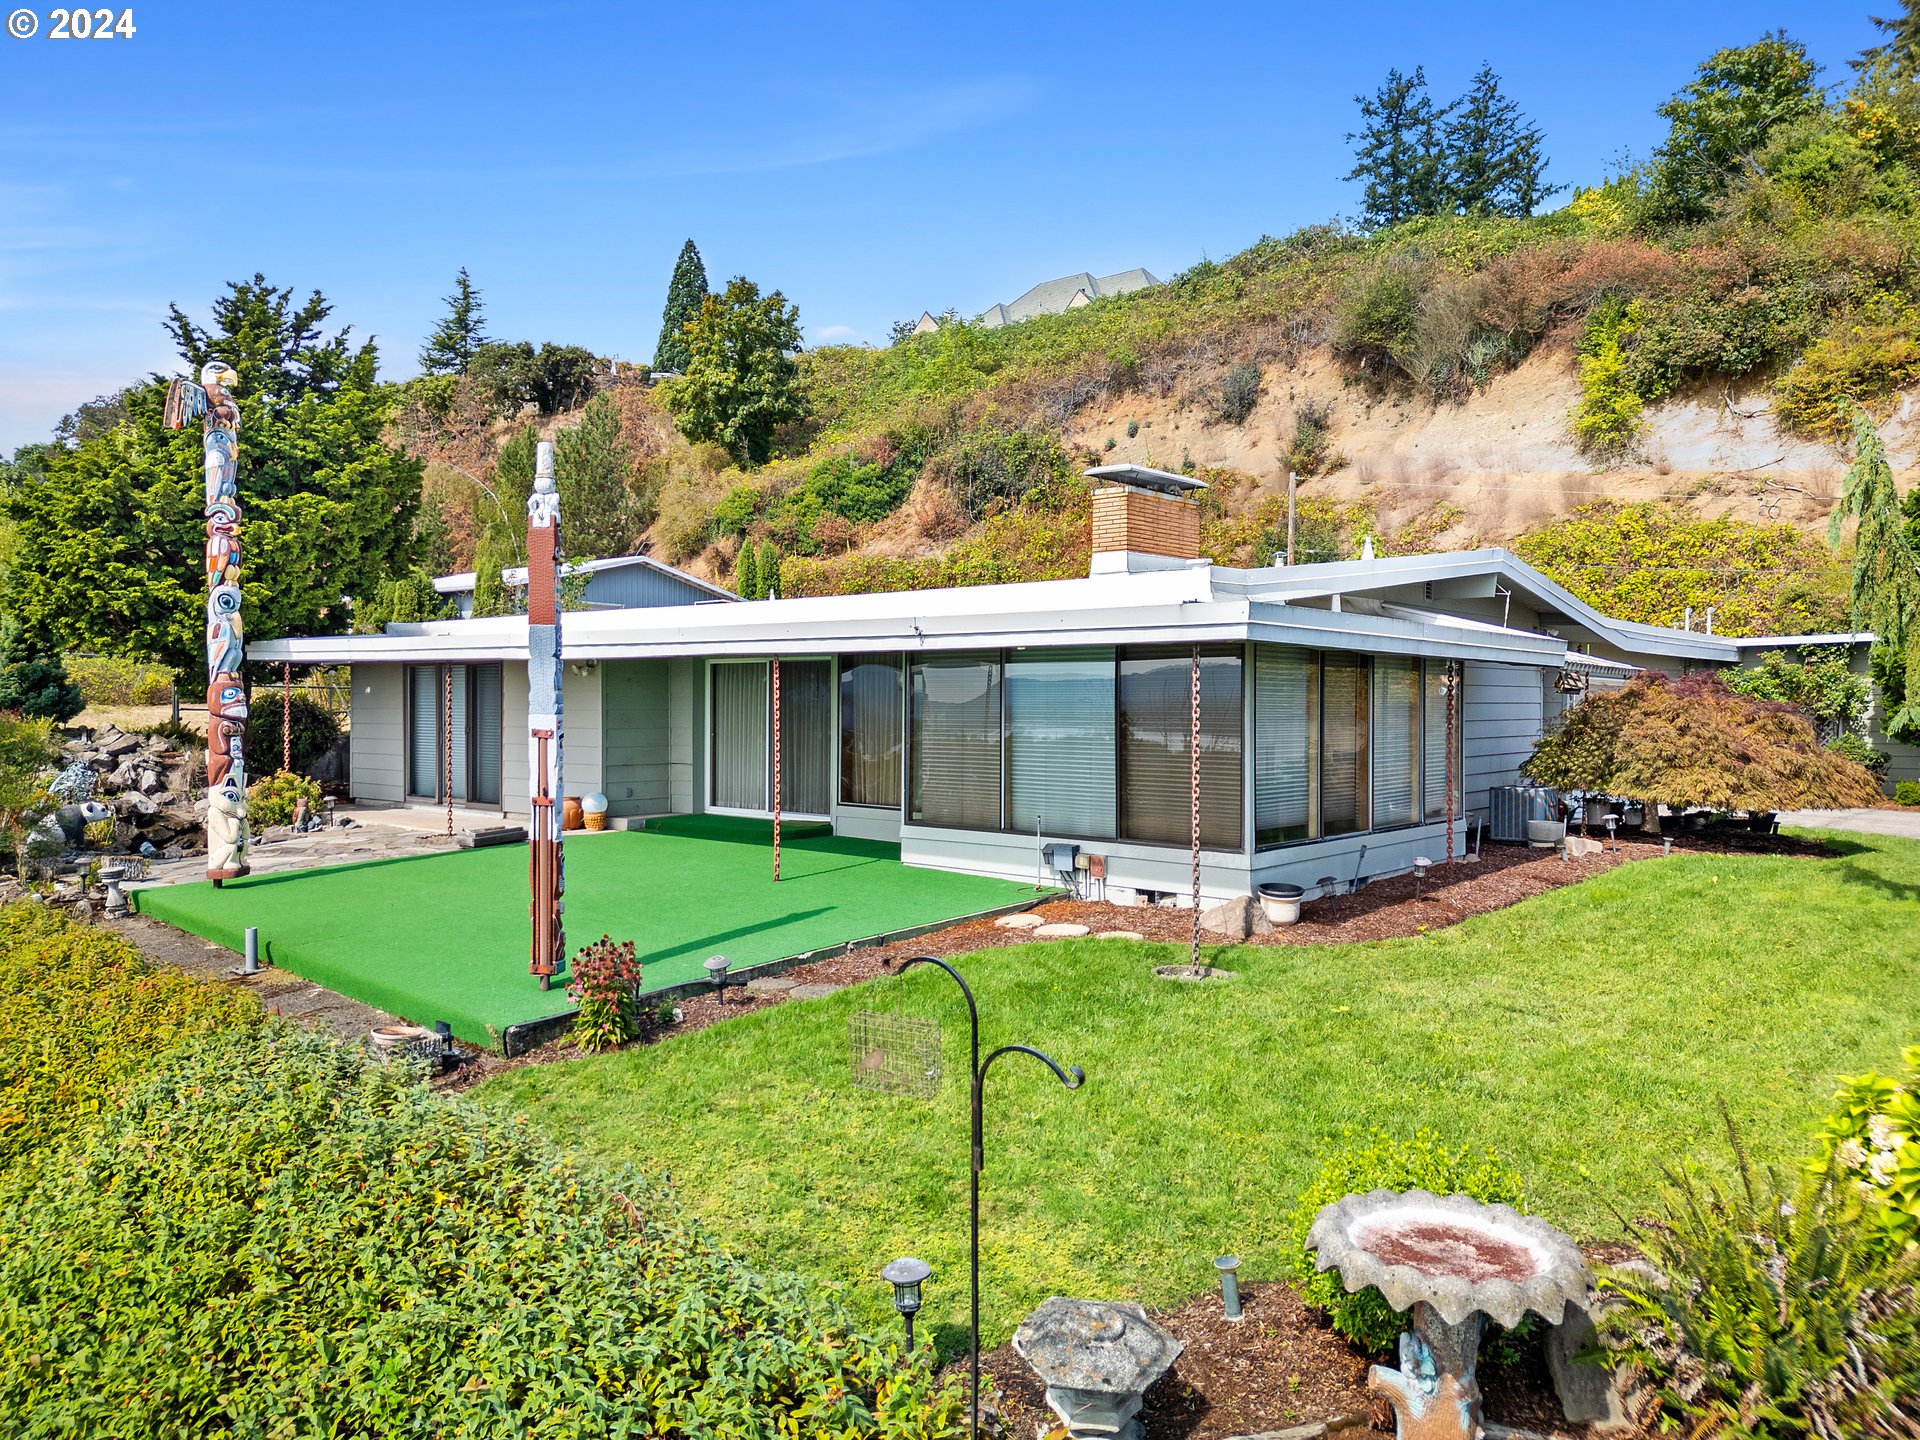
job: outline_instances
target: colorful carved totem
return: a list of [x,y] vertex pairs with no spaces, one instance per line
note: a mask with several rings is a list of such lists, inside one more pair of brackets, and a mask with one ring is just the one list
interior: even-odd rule
[[528,501],[528,697],[532,920],[531,970],[547,990],[565,955],[563,828],[563,683],[559,589],[561,537],[551,442],[538,444],[534,487]]
[[166,401],[165,424],[180,429],[191,419],[203,416],[204,506],[206,537],[208,716],[207,801],[207,876],[216,883],[247,874],[249,843],[243,737],[249,709],[242,679],[244,652],[241,612],[241,512],[237,491],[237,436],[240,414],[229,388],[237,383],[237,375],[220,361],[203,364],[199,384],[180,376],[172,380]]

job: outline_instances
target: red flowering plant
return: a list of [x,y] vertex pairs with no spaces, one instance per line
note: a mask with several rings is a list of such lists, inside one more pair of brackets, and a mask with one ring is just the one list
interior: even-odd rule
[[615,943],[605,934],[597,941],[581,949],[573,959],[567,994],[579,1006],[572,1037],[582,1050],[596,1052],[618,1047],[639,1034],[637,1004],[642,968],[632,941]]

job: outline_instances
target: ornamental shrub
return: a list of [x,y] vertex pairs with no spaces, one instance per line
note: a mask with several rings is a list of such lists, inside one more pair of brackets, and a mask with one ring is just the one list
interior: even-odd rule
[[405,1069],[372,1063],[360,1048],[278,1022],[196,1041],[138,1085],[83,1145],[0,1178],[0,1405],[10,1436],[297,1435],[416,1437],[808,1436],[826,1440],[947,1440],[963,1428],[958,1394],[931,1379],[927,1358],[853,1331],[842,1310],[789,1277],[754,1270],[723,1253],[653,1176],[588,1165],[538,1141],[519,1120],[424,1088]]
[[1831,1164],[1840,1180],[1850,1181],[1876,1202],[1875,1217],[1890,1248],[1900,1249],[1920,1240],[1920,1094],[1920,1046],[1909,1046],[1902,1052],[1902,1074],[1892,1078],[1872,1072],[1841,1077],[1832,1112],[1821,1133],[1822,1151],[1817,1166]]
[[1903,806],[1920,806],[1920,781],[1907,780],[1896,783],[1894,799]]
[[187,1039],[203,1032],[258,1023],[260,1008],[249,994],[199,981],[172,967],[153,965],[118,934],[80,924],[34,903],[0,906],[0,1173],[27,1155],[55,1144],[110,1110],[132,1080]]
[[[305,774],[339,741],[342,733],[337,717],[324,705],[305,694],[295,693],[291,698],[292,738],[292,769]],[[279,770],[284,753],[282,743],[282,699],[278,688],[259,687],[254,692],[245,737],[245,749],[250,768]]]
[[1623,302],[1618,296],[1609,296],[1589,313],[1578,349],[1581,398],[1572,420],[1573,435],[1581,451],[1600,460],[1618,460],[1626,455],[1639,435],[1644,401],[1634,387],[1624,346],[1641,321],[1640,305]]
[[[1866,713],[1872,697],[1868,677],[1852,672],[1843,651],[1831,649],[1806,651],[1797,662],[1781,651],[1763,652],[1752,667],[1725,672],[1728,689],[1753,697],[1792,704],[1806,713],[1824,739],[1852,733],[1851,727]],[[1849,758],[1869,763],[1856,753]],[[1860,748],[1872,751],[1861,742]]]
[[617,943],[604,933],[600,940],[582,948],[574,958],[566,994],[577,1003],[578,1011],[572,1033],[578,1047],[595,1053],[616,1047],[639,1036],[637,1002],[642,970],[633,941]]
[[67,655],[64,662],[68,674],[79,687],[87,706],[146,706],[169,704],[174,673],[160,665],[120,657]]
[[256,829],[268,826],[290,824],[294,818],[298,800],[303,798],[307,800],[310,812],[316,811],[321,804],[322,794],[320,785],[308,777],[285,771],[277,771],[253,783],[247,793],[249,822]]
[[1338,1150],[1329,1156],[1315,1181],[1299,1198],[1285,1223],[1283,1255],[1295,1289],[1304,1302],[1325,1311],[1333,1328],[1370,1353],[1389,1351],[1407,1324],[1373,1286],[1349,1295],[1336,1271],[1318,1271],[1305,1240],[1319,1209],[1348,1195],[1382,1188],[1397,1191],[1424,1189],[1438,1195],[1459,1194],[1524,1209],[1522,1181],[1490,1153],[1476,1154],[1466,1147],[1448,1148],[1434,1131],[1422,1130],[1407,1139],[1377,1129],[1362,1135],[1347,1131]]
[[1889,763],[1889,756],[1884,752],[1876,750],[1858,733],[1848,730],[1826,743],[1825,749],[1864,767],[1871,773],[1877,776],[1884,772]]

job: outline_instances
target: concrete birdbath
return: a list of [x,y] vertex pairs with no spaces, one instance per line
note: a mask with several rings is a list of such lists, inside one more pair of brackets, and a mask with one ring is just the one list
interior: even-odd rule
[[1533,1312],[1558,1325],[1568,1305],[1585,1306],[1594,1279],[1573,1241],[1554,1227],[1505,1206],[1417,1190],[1399,1193],[1383,1189],[1346,1197],[1320,1210],[1306,1238],[1320,1270],[1337,1269],[1348,1292],[1376,1286],[1396,1310],[1411,1310],[1410,1330],[1399,1337],[1399,1370],[1376,1364],[1369,1370],[1369,1389],[1385,1396],[1394,1408],[1400,1440],[1480,1440],[1482,1398],[1475,1372],[1483,1326],[1488,1317],[1508,1329]]

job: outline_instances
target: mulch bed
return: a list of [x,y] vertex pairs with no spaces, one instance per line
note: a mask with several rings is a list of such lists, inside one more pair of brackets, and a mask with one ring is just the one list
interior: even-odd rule
[[[1434,865],[1418,897],[1411,874],[1374,881],[1355,894],[1307,901],[1297,924],[1239,942],[1203,930],[1203,945],[1347,944],[1407,937],[1444,927],[1607,872],[1629,862],[1665,855],[1663,843],[1635,835],[1600,853],[1563,861],[1559,851],[1487,843],[1477,861]],[[914,955],[947,956],[1035,942],[1031,931],[1002,928],[985,918],[963,922],[913,939],[822,959],[782,972],[795,982],[851,986],[892,973]],[[1192,910],[1075,900],[1037,902],[1032,911],[1048,921],[1086,924],[1095,935],[1113,931],[1137,932],[1145,941],[1185,945],[1192,940]],[[784,1002],[784,997],[751,995],[737,987],[722,994],[700,994],[673,1001],[679,1017],[668,1023],[650,1022],[639,1043],[651,1044]],[[1832,853],[1818,842],[1735,829],[1672,838],[1672,854],[1770,854],[1819,857]],[[510,1060],[469,1049],[467,1062],[438,1082],[442,1088],[460,1089],[508,1068],[579,1058],[582,1053],[565,1037]]]
[[[1242,1286],[1243,1319],[1227,1322],[1218,1293],[1209,1292],[1153,1319],[1186,1345],[1173,1367],[1147,1394],[1141,1414],[1145,1440],[1215,1440],[1324,1422],[1357,1440],[1393,1434],[1392,1410],[1364,1388],[1369,1362],[1283,1283]],[[1487,1420],[1516,1429],[1587,1440],[1590,1428],[1566,1424],[1536,1343],[1515,1363],[1497,1362],[1484,1352],[1478,1369]],[[983,1386],[1003,1440],[1031,1440],[1055,1430],[1059,1422],[1045,1406],[1043,1385],[1010,1344],[982,1356]],[[964,1357],[948,1366],[948,1373],[964,1381],[967,1368]],[[1634,1432],[1613,1432],[1614,1440]]]

